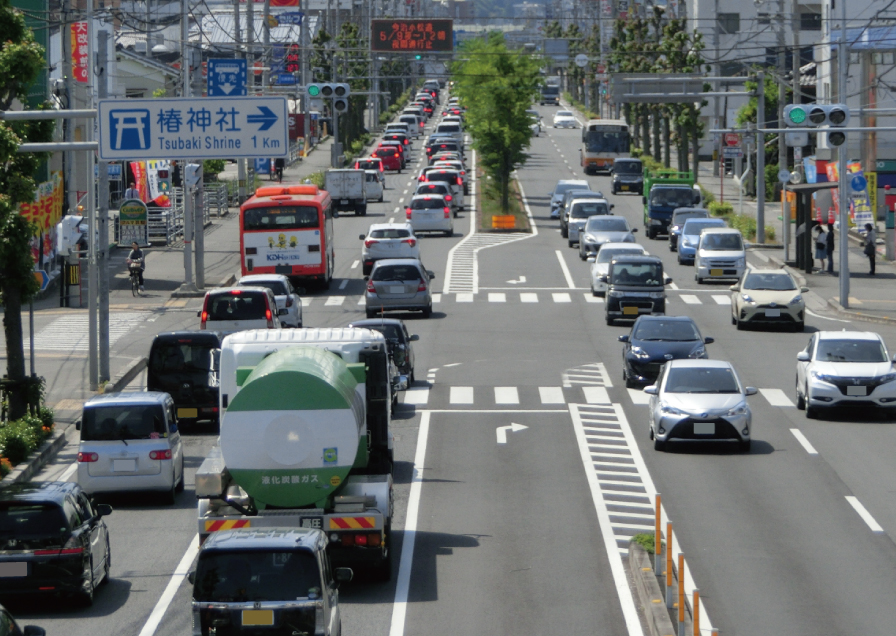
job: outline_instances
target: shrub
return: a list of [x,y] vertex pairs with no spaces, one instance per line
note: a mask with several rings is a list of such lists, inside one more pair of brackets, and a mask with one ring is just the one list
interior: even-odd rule
[[712,216],[727,216],[733,214],[733,206],[727,202],[722,202],[712,201],[706,206]]
[[325,176],[323,171],[319,171],[313,173],[308,176],[308,180],[322,190],[324,187],[324,182]]
[[203,160],[203,172],[204,178],[212,178],[217,179],[218,174],[224,171],[226,163],[224,159],[213,159],[209,160]]
[[705,206],[709,206],[711,203],[715,202],[715,198],[713,193],[701,185],[698,184],[702,194],[703,200]]
[[654,533],[640,533],[633,536],[631,540],[642,547],[650,554],[655,554],[655,538]]
[[776,242],[776,232],[774,226],[765,226],[765,235],[766,241],[771,242]]
[[751,216],[738,214],[736,215],[731,215],[728,220],[730,227],[740,230],[745,240],[751,241],[755,240],[756,235],[757,225],[755,218]]
[[12,465],[8,458],[4,457],[0,457],[0,479],[4,478],[4,477],[10,473],[12,469]]
[[54,421],[55,415],[53,409],[45,406],[41,406],[39,410],[38,417],[41,421],[43,427],[48,428],[52,431],[54,427]]

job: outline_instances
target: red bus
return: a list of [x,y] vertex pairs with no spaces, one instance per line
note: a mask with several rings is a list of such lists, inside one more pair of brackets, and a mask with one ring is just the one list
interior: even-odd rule
[[282,274],[297,282],[302,281],[326,287],[332,278],[335,259],[333,237],[333,219],[330,194],[314,185],[295,185],[291,186],[272,186],[259,188],[240,208],[240,241],[242,275],[272,273]]

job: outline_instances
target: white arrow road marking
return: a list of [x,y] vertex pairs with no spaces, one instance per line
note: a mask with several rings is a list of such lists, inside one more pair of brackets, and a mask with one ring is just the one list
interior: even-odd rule
[[524,430],[528,428],[527,426],[514,423],[510,425],[498,427],[496,430],[497,444],[507,444],[507,431],[516,432]]
[[528,282],[526,277],[521,275],[518,280],[511,280],[505,281],[509,284],[520,284]]

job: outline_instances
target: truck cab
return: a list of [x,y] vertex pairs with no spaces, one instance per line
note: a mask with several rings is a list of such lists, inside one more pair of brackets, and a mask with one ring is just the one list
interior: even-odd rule
[[669,170],[661,170],[656,172],[645,171],[644,180],[644,189],[645,195],[642,199],[644,206],[644,220],[645,232],[650,239],[654,239],[660,234],[667,234],[671,225],[672,215],[675,209],[683,207],[700,207],[702,203],[702,195],[691,172],[680,172]]
[[322,530],[289,528],[245,529],[217,532],[205,542],[199,552],[195,571],[189,573],[188,578],[192,585],[192,633],[197,636],[224,636],[262,633],[272,636],[292,636],[297,633],[333,636],[341,634],[338,585],[350,581],[353,574],[350,568],[331,568],[326,549],[328,541]]
[[672,282],[671,278],[664,275],[662,260],[658,257],[649,255],[620,255],[611,261],[607,275],[599,277],[607,286],[605,307],[607,325],[613,326],[617,319],[635,319],[642,314],[665,315],[665,286]]

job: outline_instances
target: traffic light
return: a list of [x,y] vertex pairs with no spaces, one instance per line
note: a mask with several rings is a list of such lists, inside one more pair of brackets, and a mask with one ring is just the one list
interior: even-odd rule
[[309,84],[306,89],[308,96],[313,98],[320,97],[321,93],[321,84]]
[[[846,104],[800,104],[798,105],[789,105],[784,108],[784,122],[787,127],[818,127],[835,128],[848,126],[849,120],[849,110]],[[827,135],[829,146],[841,146],[846,140],[846,132],[836,131],[829,131]]]
[[307,85],[306,90],[308,97],[330,99],[333,101],[333,110],[338,113],[345,112],[348,108],[348,98],[350,94],[350,86],[345,83],[314,83]]
[[422,55],[418,53],[419,54],[415,54],[415,60],[420,61],[422,59]]

